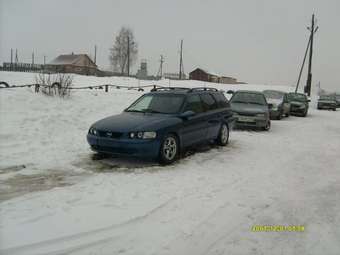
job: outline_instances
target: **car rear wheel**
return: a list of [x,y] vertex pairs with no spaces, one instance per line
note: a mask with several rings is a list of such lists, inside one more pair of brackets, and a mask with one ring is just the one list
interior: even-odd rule
[[176,136],[172,134],[169,134],[164,137],[160,150],[159,159],[159,160],[161,164],[170,164],[174,162],[177,158],[179,153],[179,145],[178,140]]
[[227,124],[223,123],[221,126],[217,140],[217,144],[221,146],[226,146],[228,144],[229,140],[229,128]]

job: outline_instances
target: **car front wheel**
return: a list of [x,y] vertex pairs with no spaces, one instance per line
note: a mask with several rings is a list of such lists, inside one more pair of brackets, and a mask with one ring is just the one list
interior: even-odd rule
[[268,121],[264,127],[263,130],[268,131],[270,130],[271,124],[270,120],[268,120]]
[[223,123],[221,126],[217,140],[217,144],[221,146],[226,146],[228,144],[229,140],[229,128],[227,124]]
[[178,140],[176,136],[172,134],[169,134],[164,137],[160,150],[159,156],[159,160],[161,164],[170,164],[174,162],[177,158],[179,153],[179,145]]

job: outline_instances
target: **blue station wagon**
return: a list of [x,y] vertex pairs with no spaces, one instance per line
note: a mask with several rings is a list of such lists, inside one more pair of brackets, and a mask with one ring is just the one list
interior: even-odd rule
[[233,122],[232,112],[228,101],[222,92],[216,89],[206,88],[161,88],[153,91],[142,96],[120,114],[103,119],[98,121],[91,126],[87,135],[87,140],[90,145],[92,150],[100,154],[122,155],[153,159],[157,159],[160,163],[169,164],[176,160],[180,154],[185,148],[212,141],[222,146],[227,145],[229,138],[229,132],[232,128]]

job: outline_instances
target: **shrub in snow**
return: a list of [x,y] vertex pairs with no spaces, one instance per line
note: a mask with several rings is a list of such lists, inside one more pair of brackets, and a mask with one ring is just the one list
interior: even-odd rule
[[70,94],[73,82],[73,76],[69,74],[60,73],[56,74],[52,74],[40,73],[36,75],[35,80],[36,78],[36,83],[40,85],[41,92],[46,95],[51,96],[67,97],[71,95]]

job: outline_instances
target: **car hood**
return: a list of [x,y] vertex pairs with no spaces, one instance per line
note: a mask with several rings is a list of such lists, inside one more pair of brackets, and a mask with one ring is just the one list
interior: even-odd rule
[[301,106],[306,104],[304,102],[296,101],[291,101],[291,103],[290,101],[291,105],[296,106]]
[[337,101],[327,100],[318,100],[318,103],[322,103],[335,104],[336,102]]
[[263,113],[267,113],[268,111],[268,107],[264,105],[251,104],[243,103],[231,103],[231,109],[233,112],[242,113],[256,114]]
[[172,115],[161,114],[147,113],[124,112],[120,114],[108,117],[104,119],[100,120],[93,124],[93,127],[99,130],[120,132],[143,131],[152,131],[157,130],[161,128],[170,123],[176,122],[180,122],[180,119]]
[[281,104],[282,104],[283,101],[279,99],[274,99],[268,98],[267,101],[269,103],[273,105],[273,106],[277,106]]

